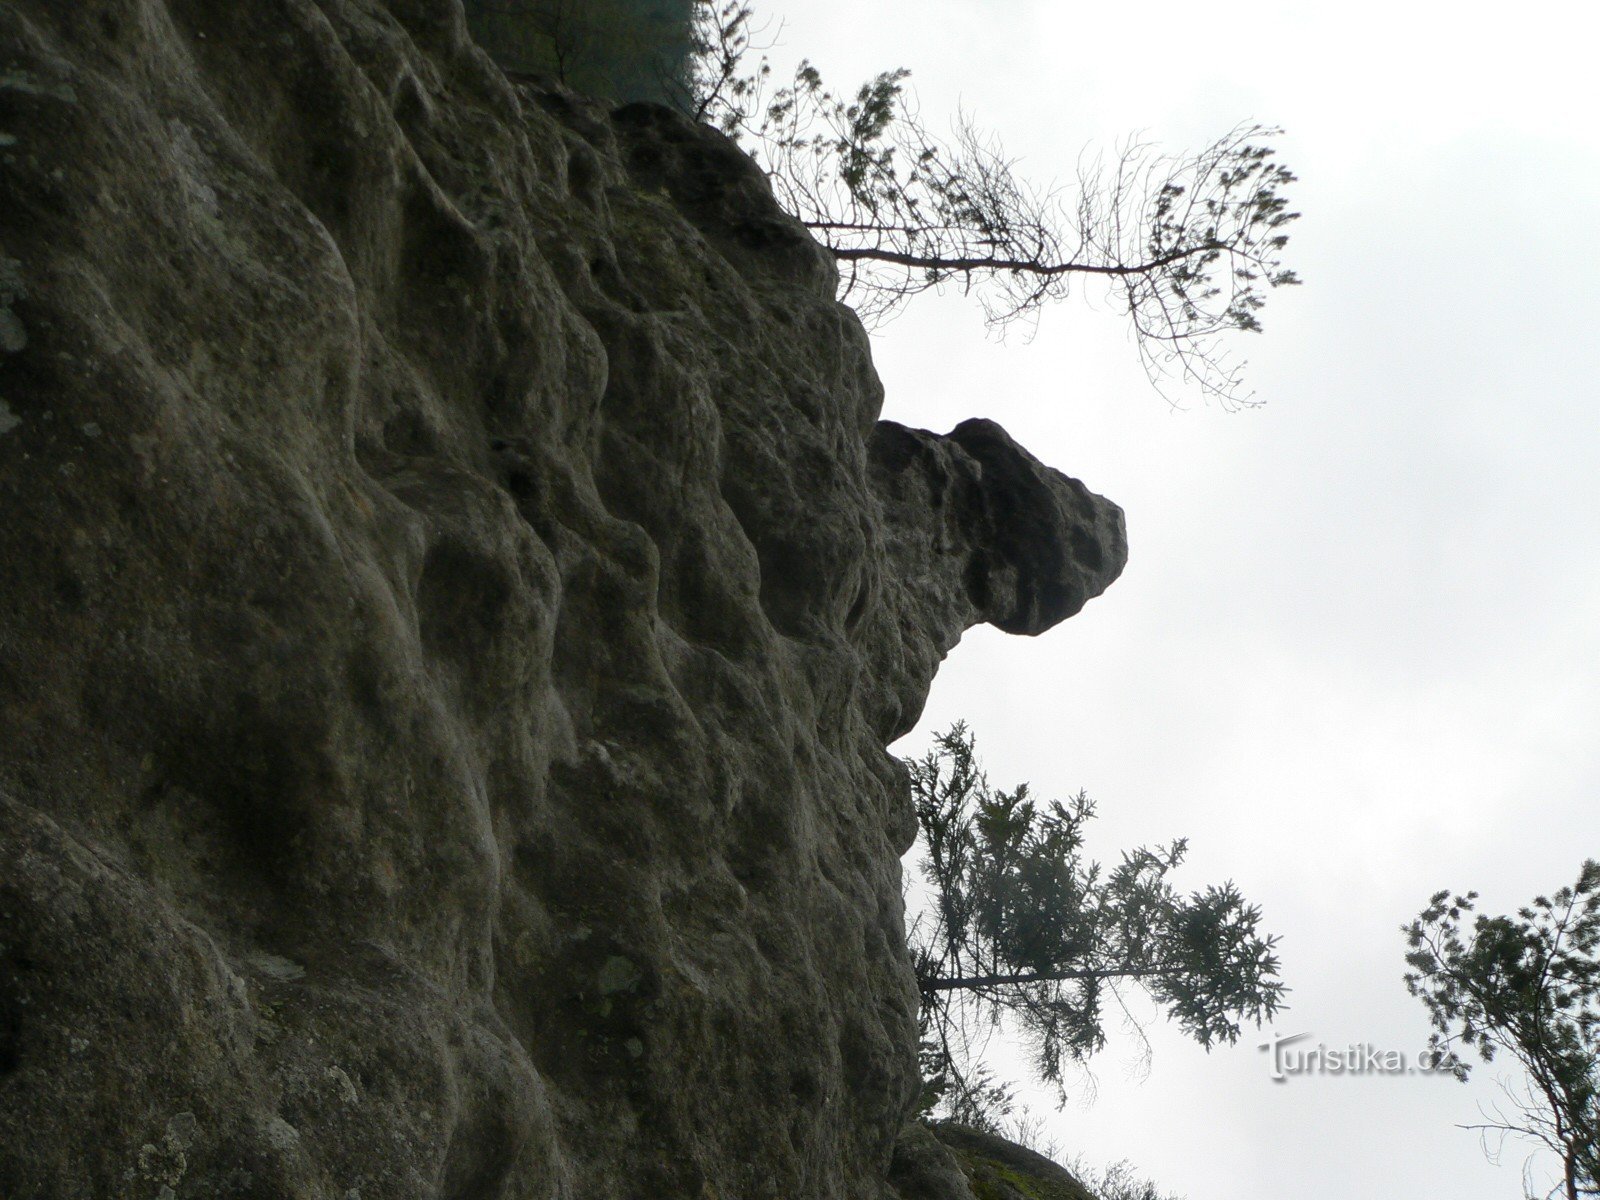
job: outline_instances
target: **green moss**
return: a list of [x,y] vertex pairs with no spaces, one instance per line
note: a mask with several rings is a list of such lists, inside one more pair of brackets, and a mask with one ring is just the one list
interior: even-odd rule
[[980,1155],[957,1151],[957,1157],[967,1178],[976,1200],[1092,1200],[1088,1192],[1079,1187],[1026,1174]]
[[953,1153],[967,1179],[976,1200],[1095,1200],[1092,1194],[1062,1167],[1032,1152],[997,1137],[958,1127],[935,1127],[937,1135]]

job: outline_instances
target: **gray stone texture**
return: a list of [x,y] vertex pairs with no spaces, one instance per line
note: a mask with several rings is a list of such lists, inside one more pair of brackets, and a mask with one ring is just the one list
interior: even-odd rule
[[899,859],[914,834],[906,780],[885,746],[915,722],[938,661],[972,623],[1039,633],[1110,584],[1125,559],[1120,512],[978,421],[941,436],[885,423],[863,328],[834,298],[835,269],[735,146],[659,108],[602,111],[567,93],[514,86],[470,40],[454,0],[14,0],[0,6],[0,1027],[0,1196],[16,1200],[83,1198],[879,1200],[915,1083],[915,988],[903,941]]

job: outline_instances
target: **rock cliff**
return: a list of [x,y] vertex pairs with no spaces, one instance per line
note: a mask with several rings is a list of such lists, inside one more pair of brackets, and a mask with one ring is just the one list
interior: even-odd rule
[[1033,459],[992,422],[970,421],[944,437],[879,421],[880,390],[860,323],[835,300],[835,269],[734,145],[658,107],[604,112],[562,91],[514,85],[468,39],[458,0],[14,0],[0,7],[0,1195],[10,1200],[101,1198],[880,1200],[914,1083],[915,989],[903,943],[899,861],[914,833],[906,782],[885,746],[915,723],[938,661],[974,622],[1037,634],[1108,586],[1126,557],[1119,509]]

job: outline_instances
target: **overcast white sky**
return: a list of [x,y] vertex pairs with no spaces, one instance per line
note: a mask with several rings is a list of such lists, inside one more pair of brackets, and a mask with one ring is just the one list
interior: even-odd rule
[[[1590,5],[1299,4],[1049,3],[1042,0],[774,0],[759,11],[784,20],[782,55],[807,55],[840,87],[892,66],[909,67],[927,119],[965,105],[1042,179],[1070,177],[1080,148],[1138,131],[1174,149],[1195,148],[1245,119],[1283,125],[1282,157],[1299,175],[1290,260],[1307,285],[1275,294],[1246,350],[1261,408],[1232,414],[1197,404],[1175,413],[1149,389],[1116,316],[1071,305],[1048,312],[1033,343],[987,341],[977,311],[959,298],[920,300],[875,339],[891,418],[942,431],[970,415],[996,418],[1038,456],[1120,503],[1127,510],[1132,560],[1122,580],[1078,617],[1037,641],[974,630],[948,661],[909,753],[957,717],[971,721],[991,776],[1063,796],[1086,787],[1101,805],[1093,848],[1110,859],[1121,846],[1188,835],[1191,885],[1233,877],[1279,931],[1292,1006],[1275,1030],[1414,1053],[1427,1041],[1423,1008],[1404,993],[1401,926],[1437,888],[1478,889],[1495,912],[1573,879],[1584,856],[1600,856],[1600,394],[1600,92],[1592,73],[1597,20]],[[1126,1157],[1165,1188],[1193,1200],[1503,1199],[1520,1195],[1524,1150],[1511,1144],[1496,1168],[1461,1129],[1494,1094],[1497,1068],[1480,1068],[1473,1086],[1429,1077],[1302,1077],[1274,1084],[1257,1038],[1208,1056],[1156,1022],[1149,1076],[1127,1078],[1136,1043],[1124,1037],[1094,1064],[1099,1098],[1048,1115],[1063,1147],[1101,1165]]]

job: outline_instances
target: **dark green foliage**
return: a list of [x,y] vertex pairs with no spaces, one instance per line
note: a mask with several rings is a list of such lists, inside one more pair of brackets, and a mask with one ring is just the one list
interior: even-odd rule
[[1472,1066],[1462,1051],[1488,1062],[1504,1051],[1524,1068],[1527,1086],[1510,1094],[1517,1111],[1473,1128],[1527,1137],[1553,1150],[1563,1164],[1563,1181],[1552,1193],[1572,1199],[1600,1194],[1600,861],[1586,860],[1574,885],[1536,899],[1513,916],[1475,914],[1476,893],[1437,892],[1417,919],[1402,929],[1407,939],[1407,989],[1426,1004],[1434,1029],[1430,1044],[1440,1064],[1465,1080]]
[[475,38],[507,69],[551,76],[579,92],[620,102],[643,100],[670,102],[683,93],[690,68],[693,4],[688,0],[464,0],[468,21]]
[[1082,857],[1083,829],[1095,810],[1083,793],[1068,803],[1036,804],[1025,784],[1009,792],[991,787],[975,759],[973,738],[960,723],[937,739],[934,752],[909,764],[931,906],[911,927],[912,949],[921,992],[927,1101],[971,1123],[983,1124],[982,1112],[1005,1112],[1010,1094],[971,1062],[972,1031],[1010,1020],[1030,1039],[1039,1076],[1061,1089],[1064,1065],[1083,1061],[1104,1046],[1103,1007],[1128,982],[1136,983],[1203,1046],[1236,1041],[1246,1020],[1259,1023],[1279,1009],[1284,993],[1274,939],[1258,933],[1260,909],[1246,903],[1231,882],[1182,895],[1168,879],[1185,857],[1185,842],[1128,852],[1110,872]]

